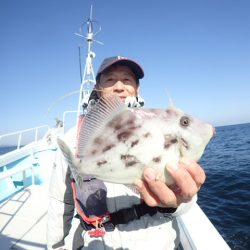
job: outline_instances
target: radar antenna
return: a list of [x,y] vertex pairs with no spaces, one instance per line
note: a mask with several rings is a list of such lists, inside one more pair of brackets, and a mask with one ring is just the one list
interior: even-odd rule
[[[94,23],[97,23],[97,21],[93,21],[92,16],[92,6],[91,4],[90,15],[86,22],[85,22],[80,26],[79,33],[75,33],[76,35],[82,37],[85,41],[86,39],[88,45],[88,49],[86,57],[85,66],[83,75],[82,77],[81,63],[80,46],[79,49],[79,60],[80,66],[81,84],[79,96],[77,120],[79,118],[81,114],[85,115],[87,111],[87,105],[88,101],[91,91],[91,85],[96,83],[95,76],[93,68],[93,60],[95,57],[95,53],[91,50],[91,46],[93,42],[95,42],[99,44],[103,44],[103,43],[94,39],[97,34],[101,31],[101,29],[100,24],[98,31],[94,33]],[[87,34],[84,34],[84,27],[85,29],[87,25]]]

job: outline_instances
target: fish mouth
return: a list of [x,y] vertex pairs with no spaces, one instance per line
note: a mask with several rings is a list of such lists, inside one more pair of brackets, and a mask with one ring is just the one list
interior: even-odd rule
[[181,142],[182,146],[184,146],[188,151],[189,146],[188,142],[183,138],[181,138]]
[[215,136],[216,134],[216,128],[212,126],[212,136]]

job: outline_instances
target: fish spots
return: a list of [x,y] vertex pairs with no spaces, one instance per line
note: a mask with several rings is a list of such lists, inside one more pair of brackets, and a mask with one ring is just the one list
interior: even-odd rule
[[94,139],[94,144],[100,145],[101,143],[102,145],[103,140],[99,137],[98,137]]
[[97,152],[96,148],[95,150],[94,148],[91,152],[91,155],[95,155]]
[[147,138],[151,135],[150,132],[148,132],[142,135],[144,136],[142,137]]
[[138,163],[138,162],[137,158],[133,155],[132,155],[126,154],[128,155],[121,155],[121,159],[125,165],[125,167],[129,167],[133,166]]
[[133,134],[132,131],[123,131],[117,135],[117,138],[119,142],[123,141],[124,142],[129,139],[132,135]]
[[167,117],[168,116],[173,117],[177,117],[178,115],[177,111],[173,109],[170,108],[166,110]]
[[122,124],[121,123],[117,123],[114,127],[115,130],[120,130],[122,128]]
[[159,157],[155,157],[151,160],[155,163],[160,163],[161,161],[161,156],[157,156]]
[[140,124],[136,123],[134,117],[130,118],[126,123],[125,125],[124,123],[125,128],[127,128],[129,130],[135,130],[142,127]]
[[106,164],[108,162],[105,160],[101,160],[97,162],[97,166],[100,167]]
[[120,117],[121,116],[118,116],[113,119],[113,120],[109,122],[107,126],[114,129],[115,130],[120,130],[123,126],[122,121]]
[[133,125],[134,123],[134,119],[131,119],[131,118],[127,121],[127,125]]
[[128,130],[134,130],[139,129],[143,126],[139,125],[136,125],[135,124],[131,125],[129,128],[128,126]]
[[172,114],[172,110],[168,109],[165,111],[167,115],[171,115]]
[[173,144],[177,143],[177,139],[175,138],[174,138],[170,140],[171,144]]
[[167,149],[172,145],[176,143],[177,143],[177,138],[173,137],[170,135],[165,135],[164,138],[164,149]]
[[131,148],[135,146],[139,143],[139,139],[136,140],[131,142]]
[[114,144],[110,144],[106,146],[105,146],[102,151],[103,153],[113,148],[114,147],[116,146]]

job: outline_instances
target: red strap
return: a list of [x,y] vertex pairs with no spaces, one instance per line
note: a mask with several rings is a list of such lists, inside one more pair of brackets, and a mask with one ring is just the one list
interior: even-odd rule
[[105,231],[102,229],[94,229],[89,231],[88,230],[88,234],[91,236],[89,237],[100,237],[105,235]]

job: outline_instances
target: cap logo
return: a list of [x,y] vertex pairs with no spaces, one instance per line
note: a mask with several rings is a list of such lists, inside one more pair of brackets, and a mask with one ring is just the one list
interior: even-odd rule
[[117,56],[117,57],[119,60],[122,59],[128,59],[125,57],[121,56]]

